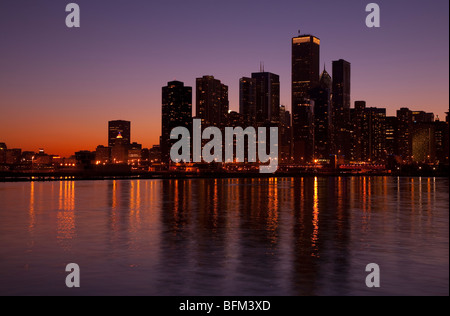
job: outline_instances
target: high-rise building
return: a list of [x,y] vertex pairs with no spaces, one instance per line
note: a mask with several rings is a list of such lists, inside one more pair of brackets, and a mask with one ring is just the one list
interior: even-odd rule
[[413,162],[422,163],[430,163],[435,162],[436,157],[435,130],[435,126],[434,122],[414,122],[412,130],[412,158]]
[[292,38],[292,100],[294,105],[303,104],[304,100],[309,98],[309,93],[312,88],[318,85],[320,77],[320,39],[314,36],[308,35],[303,35]]
[[314,129],[313,108],[314,104],[311,98],[311,89],[317,86],[319,82],[320,60],[320,39],[311,35],[302,35],[292,38],[292,119],[293,133],[294,161],[297,163],[303,163],[310,162],[313,158],[313,141]]
[[280,114],[279,135],[280,143],[279,150],[280,155],[279,160],[282,163],[290,163],[292,156],[292,134],[291,121],[290,112],[286,110],[286,106],[282,105],[280,107]]
[[311,96],[314,101],[314,158],[319,160],[328,159],[331,153],[330,148],[331,141],[330,140],[331,132],[330,125],[331,95],[332,83],[330,75],[324,70],[320,79],[319,85],[315,88],[312,89]]
[[119,134],[116,138],[114,145],[111,149],[111,159],[114,164],[127,164],[128,162],[128,156],[129,144],[127,144],[125,140],[121,135],[120,132]]
[[188,129],[192,132],[192,87],[185,87],[183,82],[173,81],[168,83],[168,85],[162,88],[162,133],[160,141],[161,157],[162,162],[167,164],[170,163],[170,151],[172,144],[177,140],[171,140],[170,135],[173,128],[180,127],[184,127]]
[[386,141],[385,139],[386,145],[385,143],[386,151],[387,156],[397,156],[398,154],[398,118],[394,116],[387,116],[385,122],[385,129]]
[[202,120],[202,127],[205,128],[211,126],[222,128],[226,127],[229,107],[228,92],[228,86],[221,83],[221,81],[216,79],[212,76],[204,76],[201,78],[196,78],[196,116]]
[[369,129],[366,108],[366,101],[355,101],[355,105],[354,109],[351,109],[352,134],[352,157],[351,157],[353,161],[368,161],[370,156],[369,151]]
[[120,120],[117,120],[113,121],[109,121],[108,126],[108,145],[109,147],[113,147],[117,138],[119,134],[121,135],[123,144],[128,145],[130,144],[131,136],[131,123],[128,121]]
[[280,105],[279,111],[280,119],[280,123],[282,124],[286,124],[286,106],[284,105]]
[[341,59],[333,62],[332,85],[333,100],[332,111],[332,119],[334,152],[340,156],[344,156],[346,159],[350,159],[350,153],[351,145],[348,139],[350,139],[350,101],[351,79],[351,67],[350,63]]
[[435,122],[435,135],[436,155],[436,159],[440,164],[444,164],[449,165],[449,125],[448,121],[439,121],[439,120]]
[[411,161],[419,163],[430,162],[434,162],[436,158],[436,146],[434,114],[421,111],[410,111],[411,120],[410,124],[411,146]]
[[280,119],[279,107],[280,105],[280,85],[279,76],[275,74],[267,72],[259,72],[257,73],[252,73],[252,77],[255,81],[255,94],[256,124],[261,125],[259,126],[269,123],[279,123]]
[[373,163],[384,163],[386,160],[386,108],[373,108],[366,108],[367,113],[366,118],[368,121],[368,129],[369,151],[369,161]]
[[404,163],[410,163],[412,159],[412,135],[413,121],[412,112],[407,108],[402,108],[397,111],[398,127],[398,154],[402,159]]
[[367,109],[365,101],[355,101],[355,108],[350,110],[352,124],[349,133],[349,137],[347,141],[350,145],[351,160],[361,162],[384,163],[386,162],[387,155],[386,146],[386,109],[372,107]]
[[244,120],[248,126],[256,126],[256,79],[252,78],[244,77],[239,80],[239,113],[243,116]]

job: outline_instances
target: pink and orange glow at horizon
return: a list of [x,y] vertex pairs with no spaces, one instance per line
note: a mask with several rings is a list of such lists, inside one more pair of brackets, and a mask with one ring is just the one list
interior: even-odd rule
[[149,147],[158,143],[161,130],[161,87],[175,79],[193,87],[193,114],[195,114],[195,78],[211,74],[229,86],[230,109],[237,111],[239,106],[239,78],[258,71],[260,62],[264,60],[265,70],[281,75],[281,103],[290,109],[291,38],[297,35],[297,30],[317,36],[321,41],[321,63],[331,75],[331,60],[344,59],[352,63],[352,101],[366,100],[368,106],[387,108],[388,115],[393,115],[400,107],[433,112],[443,120],[449,108],[449,2],[439,0],[431,3],[424,1],[377,1],[382,10],[381,29],[368,29],[365,25],[365,3],[359,0],[339,1],[233,1],[206,0],[158,2],[140,0],[128,1],[76,1],[81,9],[81,29],[65,28],[65,4],[47,0],[36,2],[20,0],[7,0],[0,3],[0,70],[0,142],[5,142],[8,147],[34,151],[44,148],[47,153],[68,156],[79,150],[94,150],[99,145],[107,145],[108,120],[131,120],[131,140]]

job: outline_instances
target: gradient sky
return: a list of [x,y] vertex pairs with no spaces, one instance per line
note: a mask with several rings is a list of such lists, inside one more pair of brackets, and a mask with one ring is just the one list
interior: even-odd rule
[[49,153],[67,156],[78,150],[94,150],[97,145],[107,145],[107,120],[123,119],[132,121],[132,140],[149,147],[159,142],[161,123],[161,87],[175,79],[195,88],[195,77],[213,75],[229,86],[230,108],[238,111],[239,78],[258,71],[261,60],[265,63],[265,70],[281,75],[281,103],[290,108],[291,38],[300,32],[315,35],[321,39],[321,62],[331,74],[331,61],[342,58],[352,63],[352,101],[365,99],[370,107],[386,107],[390,116],[400,107],[433,112],[443,118],[449,106],[449,0],[390,0],[376,1],[381,6],[381,29],[370,29],[365,26],[365,6],[372,1],[353,0],[277,1],[253,0],[174,0],[170,1],[128,0],[73,0],[81,7],[81,29],[70,29],[65,26],[65,6],[72,1],[36,0],[0,0],[0,142],[5,142],[9,148],[17,147],[36,152],[41,146]]

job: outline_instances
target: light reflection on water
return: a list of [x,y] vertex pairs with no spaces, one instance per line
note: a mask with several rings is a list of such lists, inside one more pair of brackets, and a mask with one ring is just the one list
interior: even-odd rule
[[[449,221],[449,203],[448,178],[332,177],[308,177],[304,178],[82,181],[14,183],[0,183],[0,295],[68,295],[75,294],[98,295],[439,295],[448,295]],[[81,266],[81,289],[76,291],[65,288],[65,265],[73,261]],[[365,285],[365,266],[373,262],[380,265],[382,274],[381,289],[368,289]]]

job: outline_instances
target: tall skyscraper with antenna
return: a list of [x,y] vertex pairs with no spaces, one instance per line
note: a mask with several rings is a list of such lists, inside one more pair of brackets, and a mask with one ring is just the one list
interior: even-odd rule
[[[263,71],[256,73],[252,73],[252,77],[255,81],[255,100],[256,120],[256,124],[261,126],[267,123],[279,123],[280,119],[279,107],[280,105],[280,84],[279,75]],[[262,66],[261,70],[264,70],[263,65]]]

